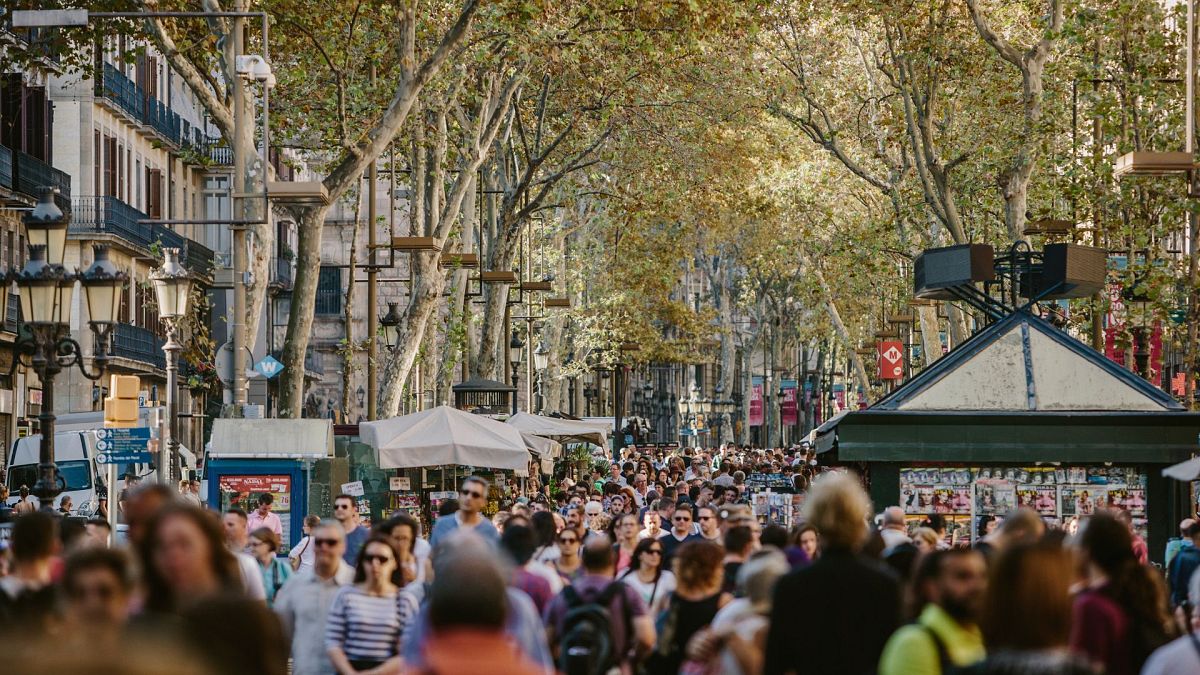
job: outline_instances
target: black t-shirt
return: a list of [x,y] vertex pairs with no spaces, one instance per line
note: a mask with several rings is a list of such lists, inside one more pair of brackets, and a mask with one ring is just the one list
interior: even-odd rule
[[724,582],[722,590],[729,593],[733,593],[735,589],[737,576],[738,572],[743,564],[741,561],[724,562]]

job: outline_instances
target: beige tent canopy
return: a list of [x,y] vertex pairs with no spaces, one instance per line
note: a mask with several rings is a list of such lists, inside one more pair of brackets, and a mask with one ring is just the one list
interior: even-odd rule
[[561,442],[589,442],[599,446],[606,446],[608,425],[602,426],[593,422],[543,416],[522,412],[509,417],[506,423],[525,433],[552,439]]
[[379,467],[383,469],[457,465],[517,471],[527,469],[530,457],[526,442],[518,430],[501,422],[446,406],[439,407],[395,418],[359,424],[360,440],[375,449]]

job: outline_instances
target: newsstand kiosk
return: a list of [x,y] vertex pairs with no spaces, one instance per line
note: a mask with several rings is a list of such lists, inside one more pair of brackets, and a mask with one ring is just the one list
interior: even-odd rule
[[258,498],[263,492],[274,495],[273,512],[280,517],[283,527],[282,551],[286,551],[302,538],[302,524],[307,512],[312,467],[315,462],[331,458],[334,453],[332,421],[327,419],[216,419],[206,453],[205,472],[207,483],[206,497],[209,507],[223,511],[234,506],[249,512],[256,507]]

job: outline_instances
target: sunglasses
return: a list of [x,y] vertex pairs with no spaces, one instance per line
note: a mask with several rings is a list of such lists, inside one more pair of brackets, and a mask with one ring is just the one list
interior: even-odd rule
[[335,510],[350,509],[352,505],[341,503],[343,504],[335,504],[334,508]]
[[686,516],[676,516],[672,519],[677,522],[682,521],[690,521],[692,517]]
[[648,554],[657,555],[662,555],[663,551],[662,549],[649,549],[645,552]]
[[701,521],[706,521],[711,520],[714,518],[711,516],[700,516],[699,519]]
[[363,556],[364,563],[374,563],[385,564],[393,562],[392,556],[372,554],[368,554]]
[[323,547],[334,547],[341,541],[335,538],[315,538],[311,540],[316,546]]
[[463,490],[459,493],[464,497],[481,498],[484,495],[480,492],[468,490]]

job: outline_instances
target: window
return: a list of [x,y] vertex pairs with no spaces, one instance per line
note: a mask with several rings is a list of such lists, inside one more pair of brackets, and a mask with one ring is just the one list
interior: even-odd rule
[[147,188],[148,192],[147,201],[147,213],[151,219],[160,219],[163,217],[162,212],[162,205],[163,175],[162,171],[157,169],[147,169]]
[[117,154],[117,144],[116,139],[110,136],[105,136],[104,141],[104,189],[102,194],[109,196],[117,196],[117,168],[116,164]]
[[335,315],[341,313],[342,305],[342,268],[327,266],[322,266],[320,270],[317,288],[315,314],[320,315]]

